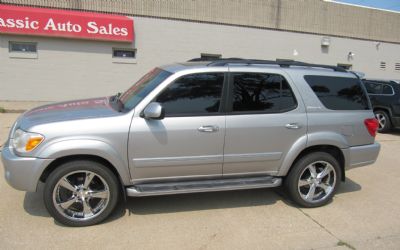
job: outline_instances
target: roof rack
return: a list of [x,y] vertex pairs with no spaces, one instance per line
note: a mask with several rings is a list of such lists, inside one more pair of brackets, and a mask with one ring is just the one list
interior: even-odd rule
[[[286,60],[277,60],[275,61],[269,60],[251,59],[233,58],[222,58],[210,62],[207,66],[225,66],[229,64],[243,64],[250,65],[254,64],[271,65],[278,65],[281,67],[289,67],[294,66],[311,67],[331,69],[335,71],[342,72],[347,72],[347,70],[341,67],[328,65],[318,64],[312,64],[298,61]],[[205,59],[199,58],[195,58],[188,61],[189,62],[193,62],[210,61]]]

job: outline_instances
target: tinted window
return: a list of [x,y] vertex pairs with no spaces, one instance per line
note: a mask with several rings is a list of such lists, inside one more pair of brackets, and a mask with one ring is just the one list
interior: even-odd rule
[[382,94],[386,94],[390,95],[394,94],[393,91],[392,87],[389,85],[384,84],[383,86],[382,93]]
[[371,94],[381,94],[382,92],[382,85],[380,84],[369,82],[364,82],[364,84],[366,88],[368,93]]
[[219,111],[221,97],[224,78],[224,73],[206,73],[204,74],[198,74],[188,75],[180,78],[166,88],[156,99],[157,102],[161,103],[165,110],[166,116],[183,115],[197,115],[202,114],[215,113]]
[[354,78],[337,77],[325,76],[313,76],[309,75],[304,77],[306,81],[310,86],[325,107],[329,109],[336,110],[362,110],[369,109],[368,102],[367,98],[362,88],[359,80]]
[[295,108],[297,104],[292,92],[285,78],[282,76],[274,74],[250,73],[237,73],[233,75],[233,106],[232,110],[238,112],[253,111],[268,112],[266,113],[284,112]]

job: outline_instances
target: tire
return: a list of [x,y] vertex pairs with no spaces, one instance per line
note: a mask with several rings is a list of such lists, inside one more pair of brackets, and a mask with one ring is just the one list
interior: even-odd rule
[[78,227],[93,225],[99,223],[108,217],[115,208],[119,198],[120,192],[118,179],[112,171],[102,164],[94,161],[84,160],[78,160],[65,163],[57,167],[48,177],[44,189],[44,202],[48,211],[56,221],[68,226]]
[[[316,152],[305,155],[301,158],[293,166],[285,180],[285,189],[292,200],[299,205],[306,208],[319,207],[329,203],[336,192],[341,180],[341,170],[338,161],[330,154],[323,152]],[[315,172],[311,171],[315,168]]]
[[376,110],[374,113],[377,120],[378,120],[379,124],[378,132],[383,133],[389,132],[391,130],[392,126],[389,116],[386,111],[380,110]]

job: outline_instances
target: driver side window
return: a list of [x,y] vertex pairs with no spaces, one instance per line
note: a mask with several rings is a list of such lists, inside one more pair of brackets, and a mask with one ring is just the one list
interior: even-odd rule
[[193,74],[184,76],[178,79],[161,92],[155,100],[155,101],[160,103],[164,107],[166,117],[177,116],[191,116],[206,115],[219,112],[221,100],[224,77],[224,73],[200,73],[198,74]]

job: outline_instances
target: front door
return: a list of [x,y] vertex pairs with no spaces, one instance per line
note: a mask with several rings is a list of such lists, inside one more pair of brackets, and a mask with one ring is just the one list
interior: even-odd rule
[[160,120],[151,120],[136,116],[133,118],[129,138],[129,147],[130,171],[135,182],[148,181],[160,181],[222,177],[223,150],[225,130],[225,117],[222,113],[221,101],[224,82],[224,73],[202,73],[182,76],[167,86],[153,101],[161,104],[165,111],[165,118]]

